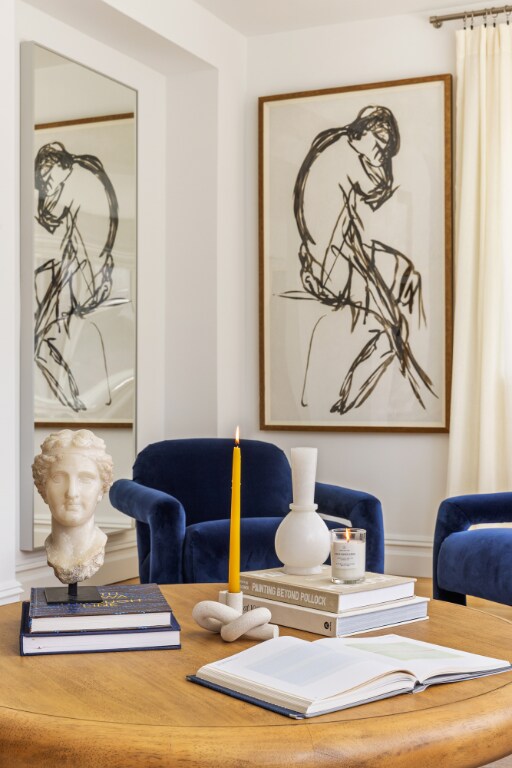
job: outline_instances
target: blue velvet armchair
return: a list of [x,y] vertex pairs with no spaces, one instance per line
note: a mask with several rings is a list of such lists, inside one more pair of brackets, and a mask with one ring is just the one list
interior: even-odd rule
[[[229,528],[233,440],[220,438],[196,438],[164,441],[149,445],[139,453],[133,467],[133,480],[117,479],[110,491],[110,499],[113,506],[136,520],[140,579],[142,583],[226,582],[228,573]],[[242,472],[241,571],[281,566],[274,549],[275,533],[292,500],[291,469],[284,452],[272,443],[241,439]],[[380,501],[370,494],[316,482],[315,499],[319,511],[330,528],[350,525],[367,529],[367,571],[384,572],[384,541],[382,511]]]
[[433,566],[433,594],[435,598],[466,605],[466,594],[505,604],[512,605],[512,528],[477,528],[469,531],[470,526],[486,524],[512,522],[512,492],[485,494],[474,494],[448,498],[441,503],[438,513],[434,539]]

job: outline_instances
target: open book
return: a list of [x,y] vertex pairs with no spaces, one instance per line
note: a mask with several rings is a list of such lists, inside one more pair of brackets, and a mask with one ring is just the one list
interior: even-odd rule
[[319,715],[402,693],[424,690],[428,685],[467,679],[512,669],[509,661],[472,654],[395,635],[389,634],[372,638],[324,638],[312,642],[288,636],[283,636],[263,642],[237,654],[203,666],[189,680],[296,718]]

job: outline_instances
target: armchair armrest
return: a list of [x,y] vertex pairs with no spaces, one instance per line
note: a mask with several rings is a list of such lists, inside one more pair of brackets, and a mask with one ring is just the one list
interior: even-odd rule
[[382,509],[380,501],[370,494],[334,485],[317,482],[315,488],[315,500],[318,505],[318,512],[328,525],[329,528],[346,525],[365,529],[367,533],[366,556],[366,569],[381,574],[384,570],[384,534]]
[[471,494],[448,498],[441,502],[438,512],[434,536],[433,557],[433,594],[434,598],[465,604],[465,596],[442,589],[438,582],[438,560],[441,547],[445,539],[453,533],[464,531],[475,525],[489,523],[499,523],[512,522],[512,492],[503,492],[499,493],[479,494]]
[[136,524],[140,579],[142,583],[180,583],[182,579],[182,553],[186,522],[185,510],[180,502],[169,494],[143,486],[131,480],[121,479],[112,484],[109,495],[112,506],[136,520]]

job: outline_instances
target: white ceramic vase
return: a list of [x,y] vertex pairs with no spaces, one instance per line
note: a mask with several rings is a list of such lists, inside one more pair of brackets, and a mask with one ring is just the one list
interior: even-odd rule
[[292,448],[291,456],[293,496],[294,501],[290,506],[290,511],[283,520],[277,530],[275,540],[276,555],[283,564],[285,573],[301,575],[318,573],[330,553],[330,536],[328,528],[316,511],[318,507],[314,502],[314,497],[317,455],[317,448]]
[[328,557],[330,549],[330,536],[329,531],[325,523],[316,511],[317,505],[300,506],[292,503],[289,511],[277,529],[275,540],[275,548],[277,556],[284,566],[284,573],[302,575],[319,573],[322,565]]

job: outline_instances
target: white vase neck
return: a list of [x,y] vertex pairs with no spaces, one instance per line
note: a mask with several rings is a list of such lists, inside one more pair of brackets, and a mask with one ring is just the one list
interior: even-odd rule
[[318,504],[312,504],[302,505],[291,503],[289,506],[291,512],[315,512],[318,508]]

